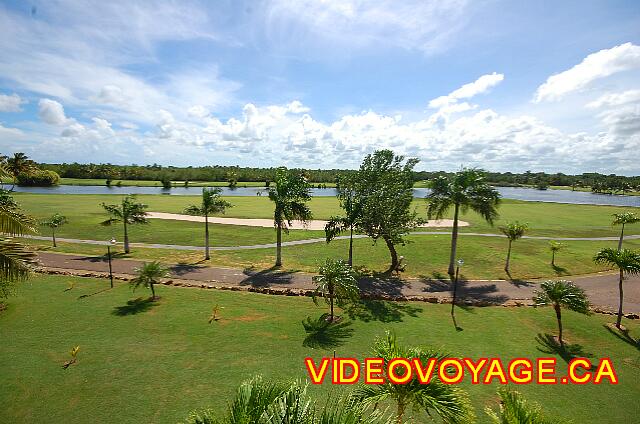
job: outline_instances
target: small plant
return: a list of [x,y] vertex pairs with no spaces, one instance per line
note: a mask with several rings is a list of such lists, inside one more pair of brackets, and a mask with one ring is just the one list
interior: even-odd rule
[[566,247],[566,244],[553,240],[549,242],[549,248],[552,253],[552,257],[551,262],[552,267],[555,267],[555,259],[556,253],[565,247]]
[[73,364],[77,363],[77,355],[79,351],[79,346],[75,346],[70,350],[71,359],[65,362],[61,368],[66,369]]
[[519,223],[518,221],[509,223],[505,226],[499,227],[500,231],[508,238],[508,250],[505,265],[505,271],[508,275],[510,271],[510,262],[512,245],[513,241],[517,240],[524,236],[525,232],[529,229],[528,224],[524,223]]
[[218,313],[220,309],[219,305],[217,305],[212,309],[212,313],[208,321],[209,324],[213,323],[212,322],[220,320],[220,318],[218,315]]
[[334,322],[336,319],[334,315],[334,301],[340,306],[348,302],[354,302],[359,299],[360,293],[355,274],[352,268],[342,260],[337,260],[327,259],[326,263],[320,267],[319,272],[320,275],[314,278],[317,287],[313,295],[313,301],[317,305],[319,296],[323,297],[330,308],[329,322]]
[[158,284],[162,278],[167,277],[169,273],[168,269],[164,267],[157,260],[149,263],[144,263],[142,267],[136,269],[137,277],[130,281],[130,283],[134,290],[140,286],[151,289],[152,294],[152,300],[157,299],[155,292],[155,284]]
[[60,227],[69,222],[66,217],[58,213],[55,213],[50,217],[42,221],[41,225],[49,227],[52,231],[52,239],[53,247],[57,247],[56,240],[55,231]]

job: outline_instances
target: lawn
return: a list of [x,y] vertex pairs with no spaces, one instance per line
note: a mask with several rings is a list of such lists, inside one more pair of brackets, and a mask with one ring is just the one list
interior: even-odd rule
[[[396,332],[401,342],[435,347],[456,356],[478,357],[497,356],[506,361],[516,357],[558,356],[536,341],[536,335],[555,332],[555,318],[549,308],[476,308],[458,311],[458,323],[464,331],[455,331],[450,320],[448,306],[417,303],[372,302],[351,313],[345,313],[353,333],[329,339],[324,346],[313,349],[303,345],[306,335],[300,321],[308,317],[316,318],[324,311],[307,298],[261,295],[252,293],[158,287],[159,300],[156,304],[140,303],[131,307],[126,301],[149,294],[143,291],[134,293],[124,284],[106,292],[107,280],[52,276],[38,276],[19,287],[18,295],[8,300],[8,309],[0,314],[0,359],[3,388],[0,392],[0,422],[63,422],[84,423],[109,422],[174,423],[184,418],[190,409],[209,406],[221,410],[239,382],[257,373],[277,379],[306,378],[302,358],[336,355],[362,359],[369,353],[372,340],[388,329]],[[584,316],[569,312],[564,315],[566,339],[594,358],[611,357],[621,384],[540,386],[534,385],[517,386],[529,399],[541,402],[548,413],[573,419],[575,423],[629,423],[637,420],[637,400],[640,395],[640,351],[607,331],[602,325],[612,318],[600,315]],[[465,383],[481,423],[488,422],[482,408],[496,405],[495,386],[475,386]],[[67,370],[60,368],[72,346],[80,346],[78,362]],[[220,305],[221,320],[208,325],[212,307]],[[624,320],[634,337],[640,336],[639,322]],[[332,387],[309,387],[312,393],[322,397],[331,392]],[[71,291],[63,291],[72,281],[75,285]]]

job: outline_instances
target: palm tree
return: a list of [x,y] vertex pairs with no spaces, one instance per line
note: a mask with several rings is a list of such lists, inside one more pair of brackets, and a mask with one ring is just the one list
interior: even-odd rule
[[55,233],[56,229],[62,226],[68,222],[67,218],[59,213],[55,213],[50,217],[42,221],[41,220],[41,225],[47,226],[47,227],[51,228],[52,232],[52,237],[53,247],[57,247]]
[[128,195],[124,197],[120,205],[116,204],[109,205],[102,203],[103,208],[112,216],[100,224],[102,225],[109,226],[119,222],[123,222],[124,232],[124,245],[125,253],[130,253],[128,231],[128,225],[139,224],[147,224],[148,222],[145,211],[147,205],[135,202],[135,196]]
[[541,284],[541,290],[535,292],[534,301],[537,305],[552,305],[555,311],[559,330],[558,339],[561,347],[564,348],[563,333],[561,310],[563,307],[573,311],[585,314],[589,314],[589,303],[585,292],[582,288],[575,286],[571,281],[559,280],[557,281],[546,281]]
[[620,329],[622,315],[623,313],[623,282],[625,275],[635,275],[640,274],[640,253],[635,252],[628,249],[617,250],[610,248],[604,248],[597,253],[593,258],[596,263],[618,268],[619,272],[619,309],[616,323],[616,327]]
[[129,282],[134,290],[140,286],[151,289],[152,294],[152,299],[156,299],[155,290],[154,286],[159,283],[162,278],[169,276],[169,270],[163,266],[159,261],[153,261],[148,263],[144,263],[142,267],[135,269],[137,276]]
[[539,405],[534,403],[527,402],[519,392],[510,390],[505,388],[501,388],[497,390],[501,400],[499,412],[486,408],[485,411],[495,424],[559,424],[566,423],[566,421],[557,419],[551,419],[544,416]]
[[225,212],[227,208],[232,207],[230,203],[222,199],[220,195],[222,192],[222,188],[203,188],[202,193],[201,205],[191,205],[185,209],[185,213],[192,215],[200,215],[205,217],[205,260],[210,260],[209,228],[209,224],[208,219],[209,215]]
[[[11,237],[21,235],[35,230],[35,224],[32,218],[24,214],[13,200],[8,194],[4,193],[0,206],[0,298],[6,298],[11,293],[14,282],[26,280],[29,277],[31,269],[36,262],[36,255],[20,243],[14,241]],[[7,176],[7,172],[4,168],[0,167],[0,177]]]
[[359,300],[359,288],[352,268],[341,260],[337,260],[327,259],[326,263],[320,267],[318,276],[314,277],[314,282],[318,285],[313,296],[314,303],[318,304],[318,296],[322,296],[330,306],[330,311],[329,322],[334,322],[334,300],[340,307],[346,302]]
[[349,242],[348,265],[353,266],[353,233],[361,213],[361,206],[356,200],[354,185],[351,179],[348,176],[339,178],[337,185],[338,198],[341,206],[345,212],[345,216],[332,216],[329,220],[325,227],[326,239],[328,243],[341,233],[348,230],[350,235]]
[[288,233],[288,228],[294,219],[305,223],[312,219],[312,213],[306,203],[311,199],[309,192],[309,185],[304,175],[292,172],[283,167],[277,169],[274,184],[271,185],[268,192],[269,198],[275,204],[274,217],[274,225],[277,231],[276,261],[275,266],[279,268],[282,264],[281,250],[282,236],[282,230]]
[[549,247],[552,253],[552,257],[551,264],[554,268],[555,266],[555,259],[556,253],[566,246],[564,243],[558,242],[552,239],[549,243]]
[[498,216],[497,209],[500,199],[500,194],[491,186],[485,182],[483,173],[476,169],[463,169],[450,177],[440,176],[431,181],[429,185],[431,191],[427,198],[428,203],[427,214],[428,219],[442,219],[453,205],[454,210],[450,257],[449,263],[448,274],[453,278],[455,270],[455,264],[458,234],[458,221],[460,211],[465,212],[470,209],[478,213],[488,222],[492,225],[494,221]]
[[623,213],[613,213],[614,219],[612,225],[616,226],[617,225],[621,225],[621,231],[618,246],[618,250],[621,250],[623,242],[625,225],[627,224],[631,224],[640,222],[640,216],[633,212],[627,212]]
[[10,191],[13,191],[17,182],[17,179],[19,175],[32,171],[35,167],[33,161],[29,160],[27,156],[23,153],[19,152],[18,153],[14,153],[13,157],[6,158],[6,170],[12,178],[12,186]]
[[235,398],[230,402],[226,412],[221,419],[217,417],[213,410],[209,409],[191,412],[186,420],[186,424],[273,424],[278,423],[301,424],[383,424],[389,422],[383,419],[383,413],[379,411],[369,411],[365,405],[348,398],[344,397],[329,401],[327,405],[319,411],[317,407],[317,402],[308,394],[306,386],[297,381],[285,383],[265,380],[259,375],[242,383],[237,390]]
[[509,223],[505,226],[499,227],[500,231],[508,238],[508,250],[505,265],[505,272],[509,274],[511,252],[512,246],[513,241],[517,240],[525,235],[524,234],[528,229],[528,224],[523,223],[516,222],[518,221]]
[[[394,401],[397,406],[396,423],[402,423],[408,407],[412,406],[429,414],[433,412],[439,416],[443,422],[453,424],[466,424],[474,420],[473,408],[465,392],[456,386],[443,383],[435,377],[427,384],[421,384],[418,379],[414,378],[405,384],[394,384],[388,381],[383,384],[369,385],[364,385],[358,388],[353,395],[355,399],[365,404],[376,405],[383,401],[390,400]],[[446,355],[439,352],[423,349],[419,347],[406,347],[398,344],[395,335],[387,331],[386,338],[378,338],[374,344],[372,357],[382,358],[384,362],[383,370],[387,368],[389,361],[395,358],[416,358],[421,360],[424,365],[429,358],[443,359]],[[436,370],[433,375],[438,375]]]

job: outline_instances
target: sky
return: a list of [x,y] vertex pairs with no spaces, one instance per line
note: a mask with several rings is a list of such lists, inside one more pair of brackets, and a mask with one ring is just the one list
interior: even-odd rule
[[0,154],[22,151],[39,162],[67,162],[123,164],[281,166],[316,168],[356,168],[365,155],[383,147],[421,160],[416,169],[452,171],[463,167],[480,167],[489,171],[640,174],[640,3],[636,0],[527,1],[523,0],[403,0],[278,0],[158,1],[0,0]]

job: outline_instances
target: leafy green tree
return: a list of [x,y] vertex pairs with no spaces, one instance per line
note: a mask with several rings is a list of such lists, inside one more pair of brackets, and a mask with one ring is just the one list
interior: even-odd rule
[[[474,422],[473,408],[465,392],[454,385],[442,383],[437,377],[437,369],[433,372],[434,376],[428,384],[421,384],[416,376],[406,384],[394,384],[388,381],[382,384],[360,386],[354,393],[354,399],[369,405],[376,405],[382,402],[390,400],[396,403],[397,409],[396,419],[398,423],[402,423],[408,407],[423,411],[430,415],[434,414],[439,416],[444,423],[455,424],[466,424]],[[447,356],[442,353],[417,347],[407,347],[399,345],[394,334],[387,332],[386,337],[377,339],[374,344],[372,357],[380,358],[384,360],[383,370],[387,368],[389,362],[395,358],[418,358],[425,365],[430,358],[442,359]]]
[[50,217],[41,221],[41,224],[50,228],[52,232],[52,239],[53,247],[57,247],[56,240],[55,231],[60,227],[68,223],[68,221],[66,217],[58,213],[55,213]]
[[450,256],[448,274],[453,278],[455,270],[455,265],[458,235],[458,227],[459,213],[470,209],[481,215],[491,226],[498,216],[497,207],[500,200],[500,194],[485,181],[483,172],[476,169],[464,169],[450,177],[442,176],[433,179],[429,185],[431,191],[427,198],[428,203],[427,214],[428,219],[442,219],[453,206],[454,212]]
[[625,225],[632,224],[640,222],[640,216],[633,212],[626,212],[622,213],[617,213],[613,214],[614,219],[612,223],[613,226],[621,225],[621,231],[618,246],[618,250],[622,249],[624,234]]
[[555,263],[555,259],[557,252],[558,252],[565,247],[566,247],[566,244],[553,240],[552,239],[549,243],[549,248],[552,253],[552,257],[551,264],[554,268],[556,266]]
[[567,421],[545,417],[539,405],[535,403],[527,402],[519,392],[505,388],[501,388],[497,390],[501,400],[499,411],[494,411],[487,407],[485,411],[489,416],[494,424],[560,424],[567,423]]
[[141,268],[136,268],[136,277],[130,281],[130,284],[134,290],[141,286],[151,289],[152,294],[152,299],[156,299],[155,288],[155,284],[158,284],[162,278],[168,277],[170,274],[168,269],[163,266],[159,261],[153,261],[148,263],[144,263]]
[[125,253],[130,253],[128,230],[128,225],[141,224],[147,224],[148,222],[145,210],[148,205],[136,202],[135,196],[129,195],[123,198],[121,204],[113,204],[109,205],[102,202],[102,206],[110,216],[110,218],[102,222],[101,225],[108,226],[122,222],[124,229],[124,245]]
[[221,198],[222,189],[218,188],[203,188],[202,193],[201,205],[191,205],[185,209],[185,213],[192,215],[199,215],[205,217],[205,260],[210,260],[209,220],[208,220],[209,216],[214,214],[225,213],[226,209],[233,206],[229,203]]
[[282,265],[281,245],[282,241],[282,231],[288,232],[288,228],[294,220],[306,223],[313,218],[307,203],[311,198],[309,191],[310,187],[304,175],[290,171],[283,167],[277,169],[274,182],[270,187],[268,193],[269,199],[275,204],[274,213],[274,223],[277,233],[276,261],[275,266],[278,267]]
[[341,307],[348,302],[354,302],[358,300],[360,292],[354,272],[352,268],[341,260],[337,260],[327,259],[326,263],[320,267],[318,276],[314,277],[314,282],[318,284],[313,297],[314,303],[318,304],[318,296],[322,296],[330,306],[330,311],[329,322],[335,321],[334,312],[334,301]]
[[[29,276],[32,268],[36,261],[36,255],[30,251],[23,245],[13,240],[12,236],[19,236],[35,230],[35,224],[32,218],[24,214],[13,200],[7,193],[3,191],[0,197],[0,298],[6,298],[11,294],[13,287],[16,282],[26,280]],[[0,177],[8,176],[7,172],[4,168],[0,167]]]
[[528,224],[524,223],[520,223],[516,221],[517,222],[511,222],[504,226],[499,227],[500,231],[508,238],[508,250],[505,265],[505,271],[508,275],[510,271],[510,262],[512,246],[512,243],[517,240],[524,236],[525,232],[529,229]]
[[341,206],[345,213],[343,216],[332,216],[329,220],[325,227],[326,239],[328,243],[340,234],[349,230],[349,243],[348,262],[349,266],[353,266],[353,234],[361,214],[361,205],[356,200],[355,180],[352,175],[343,177],[339,177],[336,186],[338,198]]
[[419,160],[415,158],[406,159],[402,156],[397,156],[390,150],[378,150],[372,154],[366,155],[357,173],[353,175],[354,187],[354,202],[359,207],[360,216],[357,220],[357,227],[375,241],[381,238],[385,243],[390,253],[391,259],[391,264],[387,272],[392,272],[396,270],[399,264],[396,246],[406,244],[405,236],[423,221],[418,218],[416,211],[412,209],[413,193],[413,169]]
[[13,154],[13,156],[6,159],[6,163],[5,168],[6,172],[11,176],[12,180],[12,186],[10,190],[13,191],[17,182],[18,178],[21,174],[26,174],[36,169],[34,162],[27,157],[24,153],[18,152]]
[[563,280],[546,281],[541,284],[541,290],[535,292],[534,301],[537,305],[549,305],[553,306],[556,316],[559,330],[558,337],[559,343],[564,349],[563,332],[561,310],[564,308],[584,314],[589,314],[589,303],[585,292],[582,288],[575,286],[572,282]]
[[620,330],[621,321],[623,313],[623,282],[625,275],[636,275],[640,274],[640,253],[638,253],[628,249],[617,250],[610,248],[603,248],[594,257],[594,262],[619,269],[619,309],[616,323],[616,327]]

